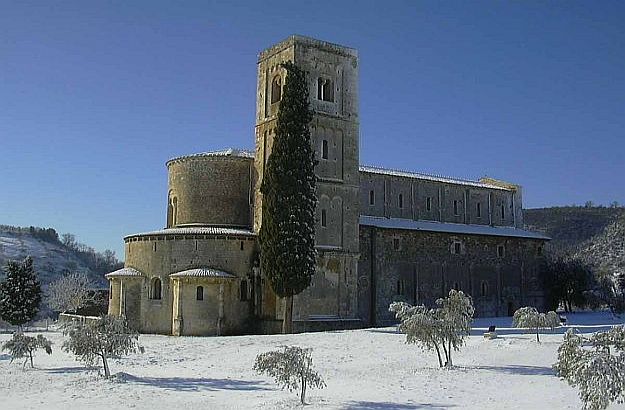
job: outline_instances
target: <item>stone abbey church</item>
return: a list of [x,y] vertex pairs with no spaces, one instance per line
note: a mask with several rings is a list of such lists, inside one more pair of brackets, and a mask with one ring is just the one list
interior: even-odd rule
[[276,118],[286,71],[279,64],[290,60],[308,72],[311,109],[315,112],[310,131],[318,163],[316,246],[317,250],[317,270],[310,287],[294,298],[293,314],[295,331],[364,327],[388,324],[394,319],[387,306],[398,299],[414,304],[432,304],[454,287],[472,295],[478,316],[509,315],[521,305],[543,306],[543,295],[538,274],[546,237],[523,229],[522,194],[520,186],[488,178],[471,181],[359,165],[358,53],[353,49],[301,36],[293,36],[259,53],[254,153],[231,149],[184,156],[168,160],[167,228],[125,236],[125,268],[106,275],[110,283],[109,315],[123,315],[141,332],[180,335],[214,335],[280,331],[282,306],[259,267],[257,235],[262,223],[262,196],[259,189],[275,135]]

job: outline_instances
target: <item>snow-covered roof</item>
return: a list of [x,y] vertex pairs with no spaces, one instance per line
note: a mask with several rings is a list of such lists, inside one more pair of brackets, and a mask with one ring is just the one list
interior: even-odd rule
[[360,224],[366,226],[374,226],[380,228],[410,230],[435,232],[476,235],[512,237],[546,240],[550,240],[551,238],[543,234],[512,227],[469,224],[448,223],[440,222],[415,220],[399,218],[389,218],[361,215],[360,218]]
[[170,277],[176,278],[181,277],[199,277],[222,278],[233,279],[237,277],[230,273],[223,271],[211,268],[196,268],[182,271],[171,274]]
[[211,226],[199,226],[195,227],[168,228],[155,231],[133,234],[125,236],[124,239],[128,239],[133,237],[146,236],[169,235],[221,235],[244,236],[255,236],[256,234],[250,230],[237,228],[230,228]]
[[145,276],[139,271],[133,268],[122,268],[104,275],[106,278],[115,277],[136,277]]
[[229,148],[222,150],[205,152],[186,155],[181,156],[173,158],[167,161],[166,164],[176,161],[193,158],[212,157],[235,157],[240,158],[253,159],[255,155],[253,151],[246,150],[233,148]]
[[511,190],[501,186],[479,182],[480,181],[475,181],[436,175],[389,169],[379,167],[362,165],[358,168],[360,172],[379,174],[384,175],[404,177],[416,179],[447,183],[461,185],[473,186],[483,188],[495,189],[507,191]]

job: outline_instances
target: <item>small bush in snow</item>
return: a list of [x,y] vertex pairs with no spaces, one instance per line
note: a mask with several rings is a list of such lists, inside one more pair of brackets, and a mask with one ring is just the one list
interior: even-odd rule
[[138,350],[138,333],[128,327],[125,318],[106,315],[101,317],[97,320],[86,321],[82,322],[78,321],[71,322],[65,325],[63,333],[70,338],[63,343],[63,350],[75,354],[79,360],[83,361],[88,366],[93,366],[101,358],[103,367],[105,379],[110,376],[110,372],[107,359],[111,357],[118,357]]
[[277,383],[291,391],[300,389],[300,402],[305,405],[305,396],[307,388],[322,388],[326,386],[319,374],[312,369],[312,359],[311,354],[312,348],[305,349],[295,346],[284,346],[284,351],[272,351],[260,354],[256,358],[253,369],[262,375],[264,373],[274,378]]
[[572,386],[578,388],[580,397],[584,404],[584,409],[604,409],[612,402],[624,403],[625,399],[625,327],[617,326],[606,332],[599,332],[587,337],[575,334],[572,329],[568,330],[564,337],[564,341],[558,350],[558,360],[553,366],[558,375],[563,378]]
[[23,365],[24,368],[29,360],[32,369],[33,367],[33,358],[34,352],[38,349],[44,349],[47,354],[52,354],[51,341],[41,335],[34,337],[23,335],[25,334],[20,331],[13,333],[13,337],[2,345],[2,350],[8,350],[11,356],[11,362],[16,359],[25,358]]
[[[453,367],[452,356],[452,350],[458,351],[464,343],[466,337],[470,332],[474,309],[471,298],[462,292],[452,289],[447,298],[442,298],[435,301],[439,308],[429,309],[424,306],[412,306],[404,302],[395,302],[390,305],[389,310],[395,313],[397,319],[401,321],[399,330],[406,334],[406,343],[420,344],[423,349],[436,350],[440,367]],[[441,349],[445,356],[445,364],[442,360]]]
[[542,328],[550,328],[552,329],[560,325],[559,321],[559,317],[555,312],[551,311],[546,314],[544,313],[539,313],[537,309],[533,307],[523,307],[514,312],[513,319],[513,327],[522,328],[527,328],[535,330],[537,342],[540,342],[539,337],[539,330]]

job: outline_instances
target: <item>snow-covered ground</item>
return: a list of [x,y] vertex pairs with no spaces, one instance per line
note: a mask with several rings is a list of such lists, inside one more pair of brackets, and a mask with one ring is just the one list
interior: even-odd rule
[[[282,390],[269,378],[256,374],[252,369],[255,355],[288,344],[313,348],[314,365],[327,382],[327,389],[308,391],[306,408],[359,409],[436,409],[448,408],[511,409],[542,409],[581,408],[576,391],[554,375],[551,366],[555,360],[564,329],[542,334],[540,344],[536,343],[534,334],[522,334],[516,329],[501,329],[510,326],[510,318],[476,319],[473,326],[483,329],[495,323],[501,336],[494,340],[485,340],[477,328],[464,348],[454,356],[455,369],[438,369],[435,354],[404,343],[406,337],[391,328],[385,328],[288,335],[221,337],[177,337],[142,335],[139,340],[146,352],[110,362],[112,373],[119,373],[116,381],[101,379],[96,371],[86,369],[69,354],[60,350],[64,336],[54,331],[45,335],[54,341],[54,351],[51,357],[40,351],[35,358],[35,369],[22,370],[21,361],[10,364],[8,355],[0,353],[0,409],[60,409],[67,410],[90,409],[233,409],[290,408],[299,406],[297,394]],[[589,333],[619,323],[607,314],[569,314],[568,324]],[[0,342],[7,340],[11,335],[1,334]]]

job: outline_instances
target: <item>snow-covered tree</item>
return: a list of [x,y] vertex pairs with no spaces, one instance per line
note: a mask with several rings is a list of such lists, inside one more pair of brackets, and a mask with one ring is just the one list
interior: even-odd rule
[[300,293],[310,285],[316,264],[315,235],[315,216],[317,200],[315,193],[316,179],[314,168],[316,163],[312,146],[309,126],[312,116],[309,106],[306,73],[291,62],[281,64],[287,72],[277,117],[276,133],[264,173],[260,190],[263,196],[262,209],[262,223],[259,235],[261,269],[269,279],[272,288],[279,297],[284,298],[283,333],[292,333],[292,318],[293,296]]
[[55,310],[64,313],[70,311],[75,313],[80,308],[94,301],[95,297],[95,293],[91,289],[93,288],[93,284],[85,273],[81,272],[71,272],[59,278],[50,284],[47,291],[47,300],[50,307]]
[[555,311],[549,311],[548,313],[547,311],[545,318],[547,327],[548,327],[553,331],[555,328],[561,326],[560,317]]
[[11,362],[16,359],[25,358],[23,365],[24,368],[30,359],[31,368],[34,368],[33,359],[34,353],[37,349],[41,349],[45,350],[47,354],[51,354],[52,350],[51,346],[52,342],[40,334],[35,337],[24,335],[22,331],[18,331],[13,334],[11,339],[6,342],[2,345],[2,350],[8,350],[11,356]]
[[6,277],[0,284],[0,317],[5,321],[13,325],[21,326],[34,318],[39,310],[39,306],[41,301],[41,287],[33,266],[33,261],[31,257],[26,257],[22,262],[8,261],[5,269]]
[[559,317],[555,312],[551,311],[546,314],[544,313],[539,313],[535,307],[521,307],[513,314],[513,327],[522,328],[528,328],[534,330],[536,333],[537,342],[540,342],[539,337],[539,329],[550,328],[552,329],[560,325],[559,321]]
[[[406,334],[406,343],[419,344],[423,349],[436,351],[440,367],[446,366],[453,367],[452,350],[458,351],[463,344],[470,331],[474,310],[471,298],[462,292],[452,289],[447,298],[441,298],[436,301],[438,308],[429,309],[424,306],[412,306],[404,302],[395,302],[390,305],[389,310],[395,313],[397,319],[401,321],[399,330]],[[445,362],[443,363],[441,352],[445,355]]]
[[447,341],[447,366],[453,366],[452,357],[452,349],[457,351],[464,345],[466,337],[470,334],[471,324],[475,310],[470,296],[465,295],[462,291],[451,289],[447,298],[439,298],[436,303],[440,308],[445,326],[445,334]]
[[300,402],[305,405],[305,396],[307,388],[324,388],[326,384],[319,375],[312,367],[312,349],[308,348],[302,348],[295,346],[284,346],[284,351],[272,351],[260,354],[256,358],[253,369],[261,374],[266,374],[272,377],[279,384],[290,391],[300,390]]
[[75,355],[88,366],[93,366],[101,358],[105,378],[110,377],[110,372],[107,359],[111,357],[118,357],[143,349],[138,348],[138,333],[127,326],[125,318],[106,315],[96,320],[69,322],[64,328],[63,333],[70,338],[63,343],[63,349]]
[[558,375],[563,378],[572,386],[578,388],[580,397],[584,404],[584,409],[606,409],[610,403],[615,401],[621,403],[625,402],[625,328],[621,326],[616,326],[608,331],[595,333],[588,337],[576,334],[570,328],[565,335],[563,343],[558,350],[558,360],[553,366]]

